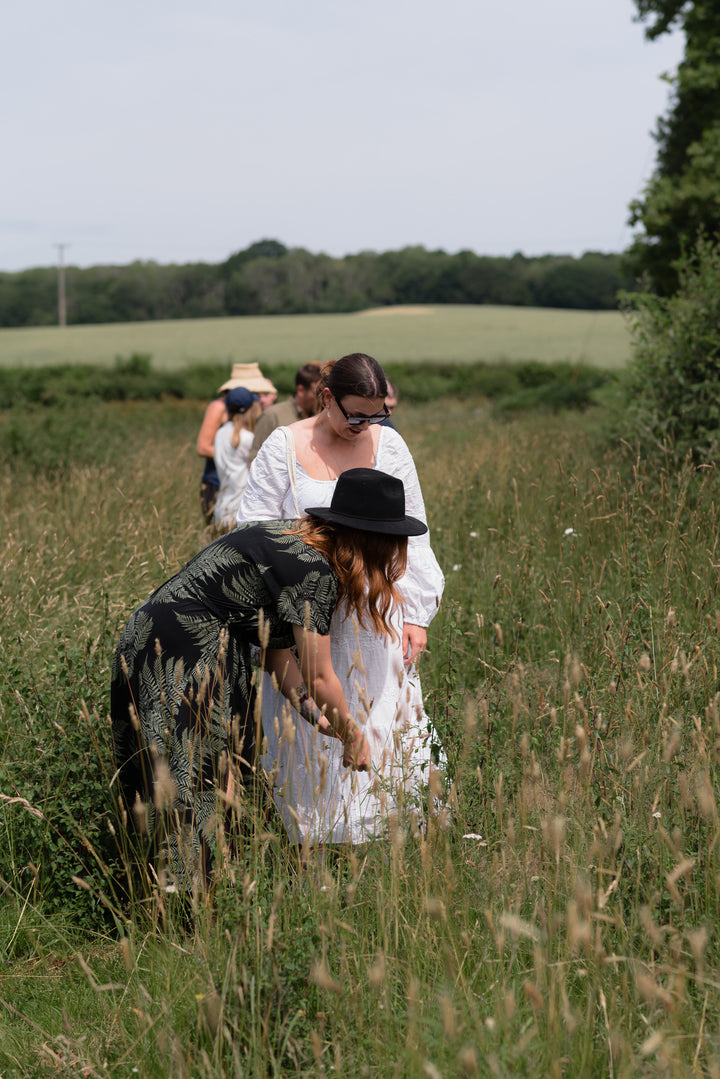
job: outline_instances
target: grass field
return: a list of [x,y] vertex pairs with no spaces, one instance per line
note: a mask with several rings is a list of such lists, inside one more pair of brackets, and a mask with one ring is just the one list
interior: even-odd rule
[[5,1079],[61,1076],[226,1079],[341,1075],[395,1079],[528,1076],[611,1079],[688,1079],[720,1077],[720,528],[720,480],[715,466],[676,469],[669,460],[643,460],[631,446],[606,439],[601,411],[495,418],[482,397],[399,407],[396,420],[416,459],[430,521],[432,545],[448,579],[421,671],[425,700],[447,750],[452,817],[419,833],[409,817],[390,824],[388,837],[303,868],[274,819],[253,816],[242,847],[219,881],[214,903],[187,920],[162,891],[119,897],[109,790],[108,727],[110,662],[118,631],[136,605],[204,543],[197,498],[200,467],[194,449],[203,402],[58,403],[46,416],[17,410],[7,445],[28,430],[39,443],[63,433],[70,455],[61,468],[33,469],[25,458],[0,454],[0,562],[0,1075]]
[[608,369],[622,369],[629,355],[629,334],[620,312],[591,312],[493,306],[439,306],[378,309],[355,314],[254,317],[103,325],[0,330],[0,366],[46,365],[54,363],[111,364],[119,354],[150,353],[155,369],[173,369],[201,361],[224,362],[258,361],[262,364],[320,362],[357,350],[372,354],[384,364],[403,361],[467,362],[508,360],[571,361]]

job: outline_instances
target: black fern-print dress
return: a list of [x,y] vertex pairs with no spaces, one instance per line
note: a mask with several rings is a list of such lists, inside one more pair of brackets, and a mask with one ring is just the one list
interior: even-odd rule
[[[216,836],[217,785],[227,767],[227,753],[238,755],[246,771],[252,767],[254,752],[253,688],[250,646],[259,643],[259,625],[263,621],[269,648],[285,648],[294,645],[293,625],[303,626],[327,636],[337,597],[337,579],[324,557],[297,537],[286,533],[296,522],[282,521],[244,525],[212,542],[136,610],[123,631],[113,661],[111,695],[113,739],[121,789],[128,810],[137,816],[139,795],[145,826],[152,835],[162,817],[168,823],[170,859],[180,873],[189,856],[210,864]],[[180,832],[192,847],[183,854],[178,847]]]

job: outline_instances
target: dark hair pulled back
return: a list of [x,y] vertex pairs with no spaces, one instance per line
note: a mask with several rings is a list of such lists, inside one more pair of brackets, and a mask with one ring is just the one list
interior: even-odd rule
[[361,353],[353,353],[336,360],[330,361],[323,366],[318,387],[318,396],[322,401],[322,392],[326,386],[337,400],[341,400],[346,396],[352,395],[364,398],[384,398],[387,394],[387,379],[380,364],[371,356]]

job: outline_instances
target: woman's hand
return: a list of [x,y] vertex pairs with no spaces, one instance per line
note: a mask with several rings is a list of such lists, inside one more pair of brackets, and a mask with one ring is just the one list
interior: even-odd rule
[[346,736],[343,743],[343,765],[357,771],[370,771],[371,759],[370,746],[360,727],[353,723]]
[[328,724],[337,737],[343,742],[343,764],[355,770],[369,771],[371,763],[370,747],[361,729],[349,711],[340,682],[332,667],[330,637],[294,625],[294,634],[300,660],[300,667],[305,684],[315,703],[321,708]]
[[321,710],[303,687],[298,697],[292,702],[303,719],[317,728],[323,736],[337,738],[342,741],[341,735],[334,730],[325,714]]
[[319,732],[324,736],[330,738],[337,738],[338,740],[342,740],[340,735],[335,731],[324,714],[322,714],[316,725]]
[[423,654],[426,650],[427,636],[425,627],[409,623],[405,623],[403,627],[402,646],[404,661],[405,665],[412,665],[419,655]]

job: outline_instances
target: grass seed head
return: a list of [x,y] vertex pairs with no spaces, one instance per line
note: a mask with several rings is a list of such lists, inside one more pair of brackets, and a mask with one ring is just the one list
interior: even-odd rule
[[177,786],[171,775],[167,760],[162,756],[156,761],[154,772],[153,799],[155,808],[159,811],[171,809],[177,800]]

